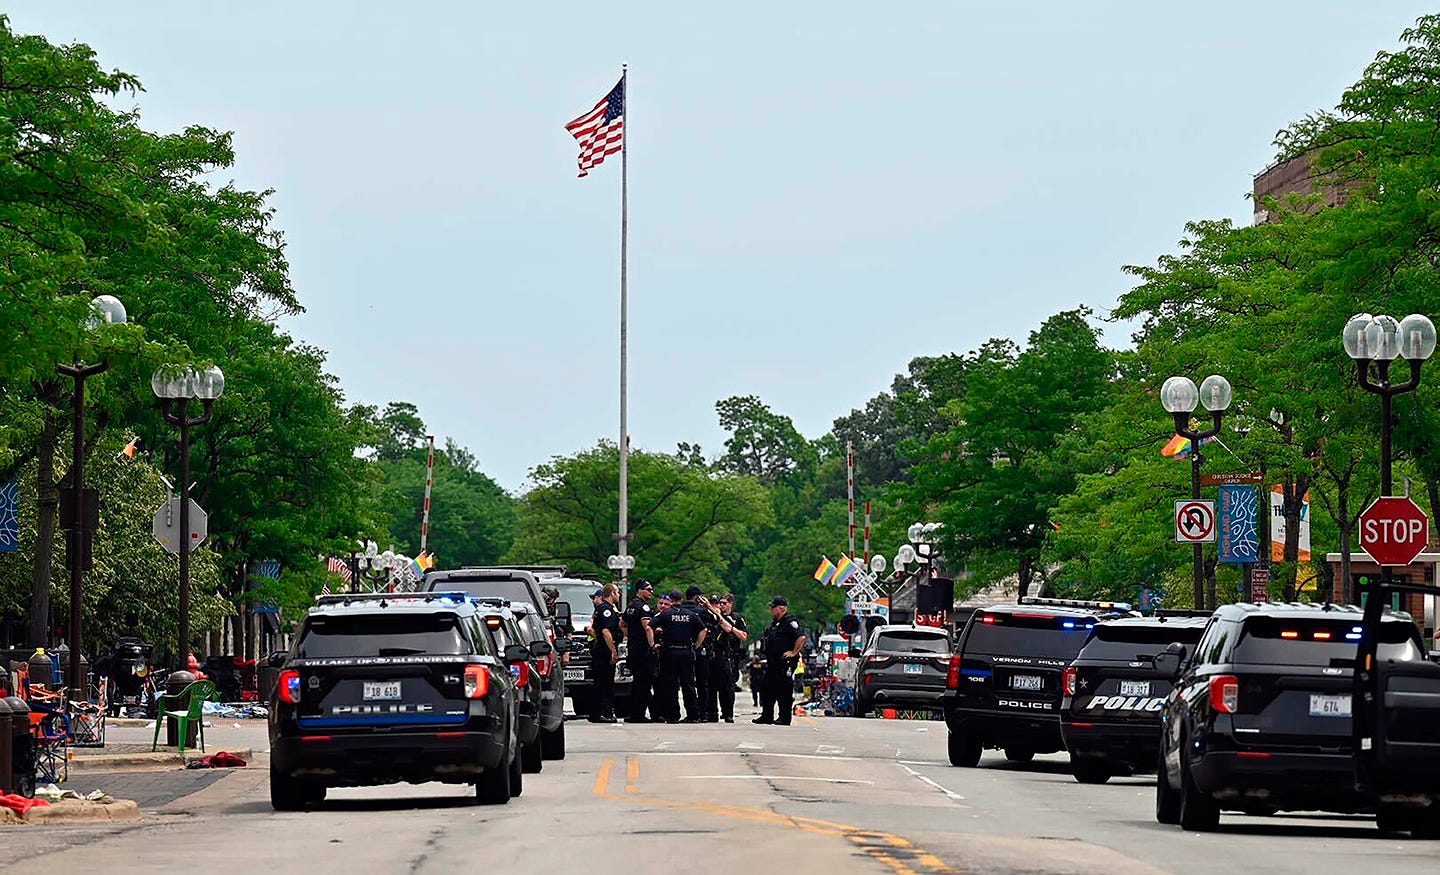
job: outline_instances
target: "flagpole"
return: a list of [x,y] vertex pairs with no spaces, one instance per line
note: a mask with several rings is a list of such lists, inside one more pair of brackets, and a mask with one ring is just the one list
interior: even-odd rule
[[631,132],[628,86],[628,64],[622,64],[621,93],[624,101],[623,114],[624,134],[621,144],[622,176],[621,205],[620,300],[620,370],[619,393],[620,415],[619,458],[619,515],[618,554],[622,559],[619,574],[623,585],[628,575],[622,558],[628,556],[628,457],[629,453],[627,419],[627,258],[628,236],[628,144]]

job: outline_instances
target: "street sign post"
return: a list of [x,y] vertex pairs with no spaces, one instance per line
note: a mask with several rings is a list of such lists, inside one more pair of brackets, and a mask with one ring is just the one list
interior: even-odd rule
[[1208,500],[1185,499],[1176,501],[1174,517],[1175,529],[1175,538],[1178,543],[1196,544],[1214,542],[1216,538],[1215,502]]
[[[152,519],[152,535],[169,552],[178,553],[180,548],[179,499],[172,497],[156,511]],[[207,514],[193,499],[189,499],[190,549],[193,550],[203,545],[208,536],[208,525]]]
[[1362,548],[1381,566],[1402,566],[1410,564],[1426,548],[1429,538],[1429,520],[1423,510],[1410,498],[1390,496],[1377,499],[1360,514],[1359,521],[1359,541]]
[[1257,565],[1250,568],[1250,601],[1258,603],[1268,602],[1269,594],[1270,567]]

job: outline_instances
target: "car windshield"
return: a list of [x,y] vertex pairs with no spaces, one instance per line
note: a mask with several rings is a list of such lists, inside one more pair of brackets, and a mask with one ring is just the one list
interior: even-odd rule
[[560,600],[570,605],[572,614],[572,621],[577,625],[587,623],[595,611],[594,603],[590,595],[596,590],[597,585],[592,583],[585,584],[552,584],[560,593]]
[[1089,641],[1084,645],[1083,654],[1086,659],[1128,661],[1150,659],[1171,643],[1177,642],[1191,644],[1198,642],[1203,631],[1203,626],[1180,626],[1167,624],[1151,625],[1127,625],[1102,623],[1096,626]]
[[473,651],[453,614],[368,614],[345,616],[311,616],[297,645],[296,658],[332,658],[398,656],[426,654],[467,654]]
[[902,630],[882,632],[876,637],[875,650],[885,652],[899,652],[948,653],[950,649],[948,636],[931,632]]
[[[1246,620],[1233,659],[1240,663],[1331,666],[1352,666],[1363,630],[1357,618],[1337,619],[1274,617],[1251,617]],[[1381,623],[1377,658],[1401,661],[1425,660],[1426,655],[1415,642],[1414,624],[1393,621]]]
[[448,591],[463,592],[481,598],[503,598],[511,601],[533,603],[534,599],[529,591],[526,581],[521,579],[469,580],[459,580],[450,579],[437,582],[436,587]]
[[1097,622],[1092,618],[1086,617],[1022,613],[1010,613],[978,614],[970,622],[962,650],[967,653],[981,653],[993,655],[1017,655],[1072,660],[1078,653],[1089,631]]

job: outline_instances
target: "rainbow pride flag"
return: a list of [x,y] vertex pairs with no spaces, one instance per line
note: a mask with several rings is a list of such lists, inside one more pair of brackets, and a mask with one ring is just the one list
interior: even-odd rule
[[849,556],[842,555],[841,560],[836,563],[836,571],[832,582],[836,586],[842,586],[855,572],[855,565]]
[[822,561],[812,577],[824,585],[828,585],[834,576],[836,568],[834,564],[826,557],[822,555]]
[[[1179,459],[1187,458],[1192,453],[1191,441],[1177,434],[1161,449],[1162,456]],[[1213,442],[1216,438],[1212,436],[1201,440],[1201,446]]]

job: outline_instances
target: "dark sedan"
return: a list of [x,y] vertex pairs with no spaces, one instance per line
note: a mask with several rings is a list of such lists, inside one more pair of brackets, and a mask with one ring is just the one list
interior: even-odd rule
[[856,674],[856,716],[865,717],[871,709],[885,706],[913,710],[941,711],[951,650],[950,636],[945,629],[926,626],[902,625],[885,625],[872,631],[859,661]]

